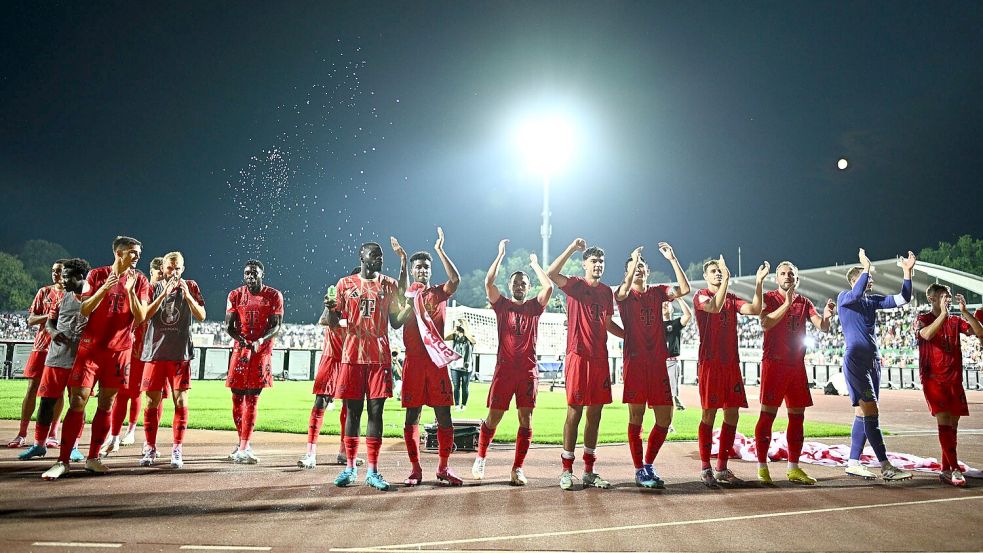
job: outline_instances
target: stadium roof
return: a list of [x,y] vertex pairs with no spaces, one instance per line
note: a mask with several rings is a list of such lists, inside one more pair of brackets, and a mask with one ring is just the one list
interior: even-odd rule
[[[913,277],[914,294],[920,303],[924,301],[924,292],[929,284],[937,282],[949,285],[955,293],[964,293],[968,291],[983,295],[983,277],[933,264],[919,261],[916,265]],[[800,270],[800,281],[799,292],[807,297],[818,306],[825,303],[826,298],[835,299],[838,293],[848,288],[846,273],[853,265],[839,265],[820,268]],[[898,259],[889,259],[873,262],[874,292],[890,295],[900,292],[902,280],[902,272]],[[732,277],[730,287],[731,292],[749,300],[754,294],[754,274],[749,276]],[[773,271],[765,282],[764,291],[768,291],[777,288]],[[705,280],[690,282],[694,291],[707,287]]]

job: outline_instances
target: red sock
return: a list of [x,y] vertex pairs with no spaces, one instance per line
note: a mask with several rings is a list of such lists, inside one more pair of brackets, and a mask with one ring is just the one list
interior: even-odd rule
[[172,421],[173,441],[173,445],[182,445],[189,418],[187,407],[182,407],[178,408],[175,408]]
[[120,433],[124,418],[126,417],[127,401],[127,391],[122,389],[118,393],[114,401],[111,412],[111,424],[110,435],[114,436],[118,436]]
[[656,425],[654,425],[649,435],[647,443],[647,449],[645,455],[645,464],[652,465],[666,439],[668,432],[668,427],[663,427]]
[[[136,395],[130,398],[130,402],[128,415],[129,426],[135,426],[141,412],[142,398],[139,392],[132,392]],[[159,405],[162,412],[163,405],[163,401]],[[116,430],[122,429],[120,428]]]
[[66,464],[70,462],[70,455],[74,444],[81,434],[84,424],[85,416],[84,411],[69,410],[64,419],[62,424],[61,443],[58,460]]
[[39,423],[35,423],[35,433],[34,435],[35,443],[39,445],[45,445],[51,425],[43,425]]
[[257,407],[259,396],[255,395],[250,395],[244,397],[243,416],[240,433],[240,447],[244,447],[244,444],[250,440],[254,430],[257,417]]
[[233,393],[232,396],[232,416],[234,424],[238,434],[241,436],[241,429],[244,405],[244,400],[245,396]]
[[366,437],[367,453],[367,462],[370,470],[377,470],[379,453],[381,448],[382,439],[379,437]]
[[530,446],[532,435],[532,428],[527,428],[519,427],[517,434],[515,454],[514,458],[513,469],[520,468],[523,466],[524,460],[527,455]]
[[703,469],[708,469],[711,467],[710,462],[712,443],[712,426],[701,421],[698,428],[698,448]]
[[438,441],[438,451],[439,455],[438,472],[447,469],[448,461],[450,455],[453,450],[454,442],[454,429],[452,425],[447,427],[438,427],[437,433]]
[[954,458],[955,453],[954,430],[953,426],[947,426],[939,425],[938,427],[940,444],[942,449],[941,466],[941,470],[951,470],[954,468],[958,469],[957,458]]
[[638,470],[642,468],[643,462],[643,456],[641,435],[642,427],[639,425],[628,423],[628,444],[635,469]]
[[147,443],[152,448],[156,449],[157,445],[157,437],[160,421],[160,417],[157,409],[148,407],[144,410],[144,431]]
[[776,414],[764,411],[761,411],[755,427],[755,441],[757,457],[759,463],[766,463],[768,460],[768,452],[772,437],[772,429]]
[[323,424],[324,410],[313,407],[310,416],[309,421],[308,444],[316,444]]
[[477,456],[480,458],[486,458],[488,448],[494,436],[496,429],[489,428],[483,421],[480,427],[478,449]]
[[404,425],[404,440],[406,447],[408,457],[414,470],[420,468],[419,457],[419,425]]
[[355,459],[356,459],[359,446],[359,436],[350,437],[352,436],[347,436],[343,438],[348,467],[351,468],[355,466]]
[[567,457],[561,454],[561,461],[563,468],[565,472],[572,472],[573,469],[574,457]]
[[108,434],[111,422],[111,410],[105,410],[97,409],[93,418],[88,459],[97,459],[99,456],[99,451]]
[[596,454],[588,453],[585,451],[582,457],[585,467],[585,472],[594,472],[594,465],[597,459]]
[[717,470],[721,471],[726,469],[735,438],[736,432],[736,426],[723,423],[721,428],[720,437],[720,447],[718,453]]
[[786,433],[788,445],[789,457],[789,462],[794,463],[798,463],[799,461],[804,441],[804,414],[798,414],[788,413],[789,420]]

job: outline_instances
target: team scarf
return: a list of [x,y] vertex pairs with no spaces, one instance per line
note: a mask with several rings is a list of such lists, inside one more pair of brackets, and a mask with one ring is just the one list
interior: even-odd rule
[[423,344],[430,358],[437,367],[444,367],[462,357],[444,342],[443,337],[426,308],[423,301],[423,292],[426,288],[421,284],[415,282],[405,294],[413,299],[414,309],[418,327]]

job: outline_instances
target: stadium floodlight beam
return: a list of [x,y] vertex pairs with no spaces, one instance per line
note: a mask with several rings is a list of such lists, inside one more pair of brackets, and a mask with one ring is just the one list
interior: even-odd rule
[[520,130],[519,135],[520,144],[532,169],[541,176],[543,185],[543,203],[541,235],[542,239],[542,255],[541,264],[545,267],[550,262],[549,251],[549,241],[551,234],[549,199],[549,192],[552,176],[566,164],[571,154],[573,133],[570,125],[564,118],[557,116],[547,116],[527,121]]

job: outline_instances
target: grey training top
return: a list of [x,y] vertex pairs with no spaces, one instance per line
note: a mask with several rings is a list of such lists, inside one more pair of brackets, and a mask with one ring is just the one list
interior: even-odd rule
[[66,292],[63,297],[57,305],[57,320],[55,324],[57,330],[65,335],[71,341],[67,344],[60,344],[52,339],[44,365],[58,368],[71,369],[76,358],[82,331],[89,319],[82,316],[80,312],[81,302],[74,293]]
[[[145,362],[156,361],[186,361],[195,358],[191,335],[192,313],[182,290],[178,288],[170,293],[162,302],[158,310],[148,322],[141,359]],[[204,303],[195,281],[187,281],[189,290],[199,305]],[[153,288],[152,301],[156,300],[164,291],[165,282],[157,282]]]

